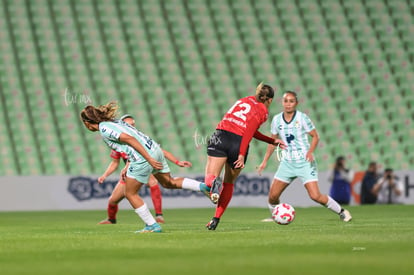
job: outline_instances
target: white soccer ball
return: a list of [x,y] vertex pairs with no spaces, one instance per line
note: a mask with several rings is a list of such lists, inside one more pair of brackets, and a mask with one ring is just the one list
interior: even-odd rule
[[277,206],[273,209],[272,216],[273,220],[277,223],[281,225],[287,225],[291,223],[294,220],[295,216],[295,210],[291,205],[286,203],[282,203],[282,204],[275,205]]

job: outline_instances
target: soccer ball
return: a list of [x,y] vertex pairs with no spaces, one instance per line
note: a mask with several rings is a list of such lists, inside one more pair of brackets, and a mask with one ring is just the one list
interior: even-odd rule
[[294,220],[295,216],[295,209],[290,205],[286,203],[282,203],[284,204],[279,204],[273,209],[272,216],[273,220],[277,223],[281,225],[287,225],[291,223]]

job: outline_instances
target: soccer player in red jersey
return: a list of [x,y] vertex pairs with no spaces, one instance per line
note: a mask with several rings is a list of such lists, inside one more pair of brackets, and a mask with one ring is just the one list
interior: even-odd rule
[[[211,188],[210,194],[212,202],[217,203],[215,215],[212,219],[206,226],[208,230],[215,230],[232,197],[234,188],[234,183],[244,166],[247,158],[249,144],[253,137],[259,140],[278,146],[284,149],[285,145],[281,139],[274,139],[263,134],[258,131],[259,127],[268,119],[268,109],[273,100],[274,95],[274,91],[272,87],[261,83],[256,89],[255,95],[239,99],[227,112],[217,126],[207,145],[207,151],[208,157],[205,172],[205,184]],[[225,169],[223,182],[219,176],[223,168]]]
[[[107,209],[108,218],[98,223],[99,224],[116,224],[116,215],[118,211],[118,205],[125,197],[125,182],[121,177],[113,190],[111,195],[108,200],[108,204]],[[162,196],[160,188],[156,179],[153,175],[150,175],[148,186],[150,189],[151,196],[154,207],[155,213],[156,214],[155,219],[158,223],[165,223],[162,213]],[[117,170],[121,158],[126,164],[128,157],[124,152],[118,152],[112,149],[110,156],[112,160],[108,167],[101,177],[98,178],[98,181],[101,185],[107,177]],[[191,162],[185,161],[180,161],[171,153],[167,151],[163,150],[163,152],[166,158],[181,167],[190,167],[192,166]],[[120,119],[129,124],[135,127],[135,121],[132,116],[127,114],[121,117]]]

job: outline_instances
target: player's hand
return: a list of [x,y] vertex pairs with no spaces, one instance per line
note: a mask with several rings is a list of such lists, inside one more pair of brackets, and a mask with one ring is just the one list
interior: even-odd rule
[[243,155],[239,155],[237,160],[234,163],[234,168],[237,169],[243,169],[245,167],[244,162],[244,157]]
[[126,177],[128,166],[125,166],[121,171],[120,175],[122,180],[125,181],[126,179]]
[[107,176],[102,176],[98,178],[98,183],[101,184],[105,181],[106,177]]
[[262,162],[259,166],[256,167],[256,171],[257,171],[259,175],[261,175],[263,170],[266,168],[267,164],[266,162]]
[[148,161],[149,163],[155,170],[159,170],[163,169],[163,164],[152,158]]
[[277,146],[278,146],[282,149],[286,149],[287,147],[285,143],[280,139],[275,139],[274,145]]
[[178,161],[176,164],[181,167],[192,167],[192,163],[188,161]]
[[314,157],[312,153],[311,152],[307,152],[306,157],[306,161],[311,162],[315,161],[314,160]]

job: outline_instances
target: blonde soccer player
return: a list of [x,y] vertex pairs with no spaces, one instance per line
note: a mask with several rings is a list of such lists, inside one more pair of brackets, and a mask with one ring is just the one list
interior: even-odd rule
[[[227,112],[217,126],[207,145],[207,151],[208,157],[205,172],[205,184],[211,188],[211,200],[217,204],[215,215],[205,227],[209,230],[215,230],[232,197],[234,188],[234,184],[238,176],[245,165],[247,159],[249,144],[253,137],[267,143],[284,146],[283,141],[266,136],[258,131],[259,127],[268,119],[268,109],[274,97],[274,91],[272,87],[261,83],[257,87],[254,95],[248,96],[237,100],[231,108]],[[221,179],[220,174],[224,167],[224,180]]]
[[[304,185],[310,198],[314,201],[326,207],[339,215],[340,219],[346,222],[350,221],[352,218],[348,210],[343,209],[336,201],[329,196],[321,193],[318,184],[318,175],[317,164],[313,154],[319,141],[319,136],[313,123],[306,114],[297,110],[298,102],[297,94],[293,91],[288,91],[284,93],[282,102],[284,111],[274,116],[271,125],[272,138],[279,138],[283,140],[287,146],[287,149],[280,153],[280,164],[274,176],[274,179],[270,188],[268,200],[269,204],[269,210],[272,212],[275,206],[279,203],[279,199],[282,193],[295,178],[299,177]],[[276,147],[269,144],[263,160],[258,167],[258,172],[261,173],[266,166],[269,159]],[[312,137],[311,144],[308,140],[308,136]]]

